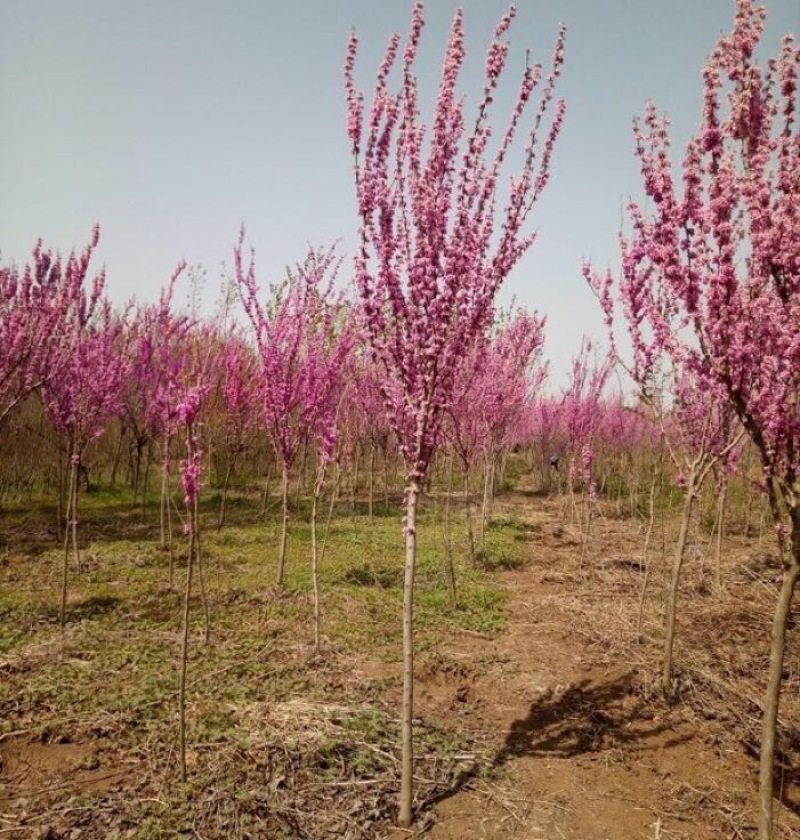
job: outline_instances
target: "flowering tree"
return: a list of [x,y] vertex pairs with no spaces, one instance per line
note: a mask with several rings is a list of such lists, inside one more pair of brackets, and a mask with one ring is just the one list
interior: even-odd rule
[[446,435],[454,451],[461,460],[465,475],[465,490],[471,559],[475,559],[470,507],[469,473],[478,454],[482,452],[485,463],[484,501],[479,533],[483,543],[489,502],[494,486],[494,474],[498,458],[516,442],[528,401],[539,389],[546,375],[547,367],[539,364],[544,338],[545,318],[519,310],[515,316],[500,327],[488,343],[476,346],[457,374],[452,398],[447,411]]
[[[55,354],[65,336],[65,330],[80,308],[88,305],[84,286],[91,258],[99,240],[99,227],[95,226],[90,243],[78,257],[72,252],[66,261],[44,249],[40,240],[33,249],[31,261],[21,271],[14,266],[0,266],[0,424],[25,397],[49,380],[58,370]],[[94,280],[88,301],[90,308],[94,306],[104,284],[104,275],[102,271]]]
[[626,485],[630,496],[630,513],[635,516],[639,510],[638,499],[639,482],[643,475],[642,466],[651,465],[659,446],[659,433],[650,413],[642,410],[640,402],[633,404],[620,390],[603,398],[599,406],[599,419],[594,434],[596,456],[604,462],[604,473],[600,478],[601,486],[605,485],[612,469],[616,468],[618,480],[617,495],[619,500]]
[[224,418],[224,445],[226,460],[218,523],[219,530],[225,523],[227,493],[231,477],[238,459],[245,452],[258,423],[259,398],[258,383],[258,359],[239,333],[230,331],[225,338],[222,348],[221,395]]
[[339,429],[339,415],[346,388],[344,377],[347,363],[351,356],[355,338],[351,313],[346,313],[342,322],[337,323],[343,313],[338,306],[327,308],[323,313],[323,321],[309,334],[306,361],[308,386],[305,391],[303,416],[308,424],[310,435],[315,441],[317,453],[317,468],[313,487],[311,517],[311,566],[314,607],[314,652],[320,651],[321,607],[318,569],[319,557],[317,546],[317,516],[319,499],[326,479],[328,467],[335,459]]
[[[175,401],[169,397],[170,381],[174,381],[183,356],[182,345],[192,325],[188,318],[176,315],[171,309],[176,282],[186,269],[186,264],[180,261],[167,284],[162,290],[158,302],[137,309],[129,321],[127,342],[130,356],[130,371],[126,381],[123,398],[124,408],[124,421],[132,437],[132,444],[135,452],[134,475],[134,503],[140,487],[142,453],[155,441],[159,441],[161,448],[162,481],[161,496],[161,546],[171,548],[171,530],[165,520],[169,518],[168,492],[169,458],[169,432],[175,419]],[[142,491],[142,503],[146,502],[146,476]],[[170,586],[172,581],[172,574],[170,565]]]
[[[569,384],[562,393],[561,414],[564,425],[568,458],[568,479],[571,513],[573,519],[575,514],[574,491],[575,477],[580,474],[585,501],[586,530],[590,523],[591,505],[596,501],[597,491],[594,473],[594,437],[602,416],[603,392],[613,368],[614,358],[610,352],[600,359],[594,357],[594,344],[584,336],[578,355],[573,358]],[[582,545],[581,558],[585,549],[584,519],[581,517]]]
[[[536,237],[524,227],[530,212],[549,180],[551,157],[564,115],[564,102],[554,103],[554,89],[563,61],[563,29],[559,34],[550,73],[528,61],[510,121],[494,154],[489,152],[491,102],[508,58],[508,44],[502,40],[516,12],[513,5],[497,26],[486,60],[484,90],[471,131],[465,128],[464,103],[455,90],[464,57],[462,12],[455,14],[429,132],[420,122],[417,84],[413,69],[423,25],[422,5],[413,8],[410,34],[403,51],[400,90],[392,94],[387,83],[400,49],[400,36],[393,36],[379,68],[372,104],[365,121],[363,97],[355,85],[354,72],[358,40],[354,33],[348,44],[345,72],[349,137],[352,142],[361,245],[356,261],[356,282],[367,340],[380,375],[383,400],[406,468],[406,553],[403,630],[404,676],[402,724],[403,758],[399,824],[409,826],[412,819],[412,784],[413,606],[417,501],[438,443],[444,412],[451,398],[460,362],[483,337],[493,318],[493,302],[500,285]],[[501,171],[519,133],[526,134],[521,172],[513,179],[499,230],[496,206]],[[524,115],[538,87],[542,92],[530,128],[522,128]]]
[[298,265],[288,284],[268,307],[262,304],[255,274],[255,260],[253,251],[246,269],[243,261],[244,229],[234,253],[234,264],[245,310],[253,326],[260,363],[260,393],[265,420],[276,455],[282,467],[282,530],[278,562],[277,585],[282,586],[284,577],[289,518],[288,497],[289,474],[298,452],[314,425],[321,404],[326,398],[317,357],[343,306],[343,297],[332,289],[338,266],[333,249],[310,251],[304,264]]
[[[538,450],[541,478],[541,486],[544,493],[550,493],[552,479],[552,471],[557,470],[560,459],[558,454],[566,445],[562,398],[553,395],[541,393],[528,403],[521,424],[520,432],[526,442]],[[554,455],[557,461],[550,462]]]
[[[688,368],[700,370],[723,389],[758,452],[786,566],[774,616],[764,710],[760,766],[759,840],[773,838],[772,804],[775,739],[787,621],[800,569],[800,260],[800,135],[797,122],[797,84],[800,52],[791,35],[785,37],[779,55],[762,71],[754,56],[763,31],[765,10],[749,0],[737,0],[733,31],[718,41],[703,72],[704,86],[703,120],[699,131],[689,142],[682,163],[682,191],[675,183],[669,151],[668,123],[650,105],[643,123],[635,126],[636,150],[652,212],[631,203],[632,236],[622,240],[623,282],[640,290],[630,301],[632,315],[652,332],[661,347],[676,348],[684,331],[692,333],[695,341],[682,349]],[[611,299],[611,283],[594,278],[602,302]],[[646,344],[639,348],[646,362]],[[667,307],[651,305],[660,299]]]
[[161,394],[161,414],[167,424],[166,433],[167,439],[181,431],[184,440],[185,454],[178,464],[186,514],[183,530],[189,539],[189,544],[182,616],[181,647],[179,673],[179,756],[181,779],[185,784],[187,775],[186,752],[186,683],[188,656],[190,609],[194,572],[196,567],[204,611],[205,643],[210,640],[210,615],[203,574],[199,510],[199,498],[202,476],[202,462],[204,451],[201,417],[208,395],[213,391],[219,371],[221,350],[214,325],[205,325],[185,336],[178,352],[174,347],[171,355],[173,363],[166,378],[166,385]]
[[355,423],[369,447],[368,482],[368,513],[369,523],[373,522],[374,490],[374,463],[376,451],[380,450],[383,462],[384,496],[384,504],[388,508],[388,494],[389,488],[388,463],[392,432],[386,416],[377,373],[370,359],[354,356],[351,373],[356,384],[348,391],[349,412],[355,415]]
[[[186,742],[186,682],[188,655],[190,604],[195,565],[199,569],[200,547],[199,518],[198,502],[202,471],[202,443],[197,426],[198,418],[204,398],[208,391],[207,386],[199,385],[175,388],[180,400],[176,405],[176,415],[185,432],[186,455],[178,462],[186,510],[186,532],[189,537],[189,545],[182,617],[181,646],[179,680],[179,756],[181,779],[184,784],[187,779]],[[208,636],[208,621],[205,629]]]
[[[172,303],[176,282],[185,269],[185,262],[179,262],[167,285],[162,289],[158,302],[137,309],[129,322],[127,342],[130,370],[125,382],[123,395],[124,419],[133,437],[136,459],[134,466],[134,501],[136,497],[143,449],[154,441],[159,441],[161,462],[160,523],[160,547],[169,552],[169,587],[173,585],[174,546],[172,528],[172,508],[170,502],[171,445],[174,434],[180,425],[176,409],[180,400],[174,393],[187,359],[187,343],[194,325],[188,318],[172,312]],[[146,473],[141,502],[146,503]]]
[[83,455],[89,443],[104,433],[109,419],[121,412],[121,393],[127,370],[126,358],[121,345],[124,328],[122,320],[114,315],[108,302],[104,301],[96,313],[103,284],[97,281],[90,295],[84,295],[65,326],[65,334],[59,349],[58,374],[49,379],[42,389],[43,403],[64,445],[70,466],[66,514],[60,618],[62,629],[65,625],[69,545],[71,538],[76,564],[80,570],[80,562],[77,539],[79,486],[78,477]]
[[547,367],[541,364],[541,352],[544,340],[545,317],[520,311],[499,330],[492,340],[475,384],[478,396],[477,404],[481,406],[480,421],[485,430],[482,436],[485,462],[485,476],[481,526],[481,541],[484,542],[487,516],[494,493],[498,460],[519,440],[520,427],[527,402],[540,388],[547,374]]

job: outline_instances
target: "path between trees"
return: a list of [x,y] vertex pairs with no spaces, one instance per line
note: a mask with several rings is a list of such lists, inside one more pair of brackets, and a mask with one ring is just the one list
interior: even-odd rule
[[[435,819],[422,825],[433,840],[450,840],[489,837],[581,840],[746,838],[754,836],[756,766],[725,721],[709,720],[685,702],[668,705],[656,694],[659,648],[653,644],[632,647],[620,657],[616,627],[630,628],[636,614],[636,586],[628,585],[639,550],[638,525],[620,519],[598,525],[597,554],[588,553],[582,570],[578,568],[579,546],[575,529],[560,524],[563,503],[517,494],[506,501],[504,512],[521,519],[531,558],[522,568],[501,573],[507,592],[508,629],[497,638],[461,634],[439,651],[441,666],[420,675],[417,709],[421,717],[460,718],[493,767],[490,773],[471,771],[468,755],[460,783],[434,807]],[[799,837],[797,816],[786,809],[779,809],[780,837]],[[594,579],[593,563],[604,570],[602,579]]]

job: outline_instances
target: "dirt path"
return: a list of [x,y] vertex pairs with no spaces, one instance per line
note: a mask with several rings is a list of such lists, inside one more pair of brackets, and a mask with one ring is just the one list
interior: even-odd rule
[[[477,838],[563,838],[570,840],[661,840],[753,837],[755,763],[723,721],[705,720],[684,704],[667,705],[647,685],[647,669],[639,666],[650,658],[654,673],[658,666],[658,650],[632,651],[628,661],[603,642],[623,614],[629,624],[635,610],[635,589],[623,594],[604,577],[604,590],[577,568],[578,549],[574,533],[558,524],[560,512],[540,501],[517,498],[510,503],[516,516],[522,518],[532,552],[529,564],[503,575],[508,594],[508,630],[497,639],[455,638],[442,654],[451,660],[478,663],[478,675],[465,685],[437,676],[422,679],[420,706],[429,713],[458,713],[479,742],[483,733],[488,750],[494,750],[494,772],[481,775],[466,770],[458,790],[438,803],[429,836],[438,840]],[[625,556],[635,554],[636,536],[629,525],[607,523],[600,543],[608,557],[587,560],[612,565],[616,555],[622,578],[631,572]],[[798,817],[781,808],[781,837],[797,837]],[[580,599],[593,604],[588,621]]]

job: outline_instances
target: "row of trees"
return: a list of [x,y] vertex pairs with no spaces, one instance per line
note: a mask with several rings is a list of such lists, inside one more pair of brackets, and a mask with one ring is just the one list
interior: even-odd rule
[[[107,480],[113,479],[124,442],[129,448],[128,478],[136,496],[144,497],[149,452],[161,466],[161,543],[172,554],[171,501],[176,475],[185,498],[184,521],[190,544],[185,611],[196,571],[202,583],[198,502],[203,473],[217,456],[216,485],[222,485],[219,526],[224,524],[226,493],[240,457],[260,453],[261,473],[278,467],[284,525],[279,549],[278,584],[282,582],[286,551],[290,475],[311,494],[315,648],[320,649],[321,606],[317,570],[316,514],[329,466],[353,474],[360,450],[368,461],[369,506],[374,498],[374,458],[379,453],[384,463],[384,493],[396,472],[396,437],[384,414],[376,370],[359,339],[353,308],[332,285],[338,265],[332,252],[314,252],[266,297],[258,291],[253,256],[245,266],[242,237],[235,250],[236,275],[254,328],[253,338],[219,318],[206,323],[175,313],[172,300],[184,266],[179,266],[157,304],[113,312],[103,297],[103,276],[91,283],[89,295],[78,295],[75,316],[67,309],[48,337],[56,347],[37,363],[38,379],[18,367],[35,397],[6,414],[16,435],[39,414],[59,444],[65,465],[65,542],[61,615],[65,617],[69,545],[80,569],[77,530],[78,479],[88,456],[99,474],[104,460]],[[686,505],[689,512],[703,483],[690,475],[693,464],[715,465],[726,455],[717,475],[724,477],[736,470],[742,432],[736,424],[715,422],[720,409],[717,391],[700,389],[689,401],[686,383],[665,377],[633,405],[609,387],[612,359],[585,341],[573,361],[567,385],[555,395],[544,388],[547,370],[542,358],[545,319],[522,312],[500,314],[487,337],[461,364],[443,421],[436,463],[441,477],[454,459],[463,478],[473,562],[477,555],[471,520],[472,479],[483,473],[482,536],[487,508],[511,450],[528,453],[531,465],[538,468],[544,490],[555,475],[568,496],[571,520],[580,519],[582,552],[589,543],[589,527],[598,496],[623,480],[631,487],[631,512],[641,510],[640,488],[665,452],[671,455],[676,482],[686,484]],[[674,578],[668,618],[665,669],[670,672],[677,582]],[[448,582],[456,602],[455,572],[449,556]],[[684,550],[689,529],[687,512],[678,551]],[[183,615],[184,664],[188,637],[188,612]],[[180,699],[183,708],[186,672],[182,669]],[[58,347],[69,348],[62,359]]]

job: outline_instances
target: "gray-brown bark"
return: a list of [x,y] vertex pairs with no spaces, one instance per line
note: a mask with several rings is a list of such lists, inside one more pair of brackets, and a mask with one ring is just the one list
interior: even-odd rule
[[763,713],[759,771],[759,840],[773,840],[774,834],[773,808],[774,786],[774,765],[778,716],[786,638],[786,631],[797,581],[800,577],[800,507],[793,507],[789,510],[792,525],[789,565],[785,572],[773,619],[768,674]]
[[407,488],[406,505],[406,551],[404,585],[403,624],[403,695],[401,719],[402,735],[402,759],[401,786],[398,822],[401,827],[410,827],[412,820],[413,780],[413,690],[414,684],[413,607],[416,549],[416,514],[419,489],[418,483],[413,480]]

